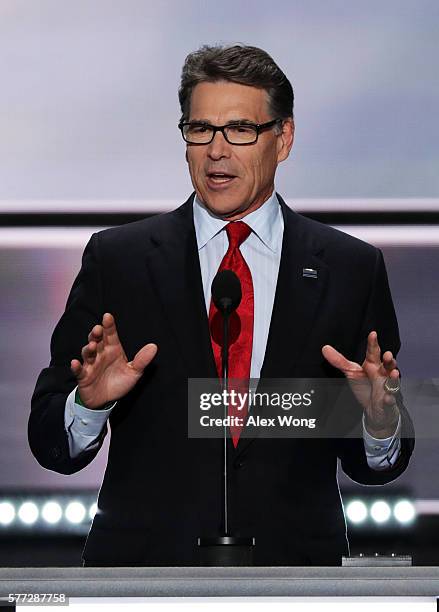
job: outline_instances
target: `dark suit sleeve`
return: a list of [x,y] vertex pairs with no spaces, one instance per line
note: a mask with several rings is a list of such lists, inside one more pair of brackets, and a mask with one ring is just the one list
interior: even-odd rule
[[76,473],[90,463],[97,453],[107,432],[106,424],[100,436],[98,448],[83,453],[75,459],[70,459],[67,434],[64,427],[64,415],[67,396],[76,385],[76,380],[70,368],[70,363],[73,358],[81,359],[81,350],[88,340],[88,335],[94,325],[102,321],[103,311],[103,289],[99,271],[98,235],[94,234],[87,245],[83,255],[81,269],[73,284],[65,310],[53,333],[51,341],[51,359],[49,367],[41,370],[31,402],[31,412],[28,425],[28,435],[31,451],[39,463],[46,468],[64,474]]
[[[358,339],[356,352],[351,358],[358,363],[362,363],[366,354],[367,338],[369,333],[374,330],[378,332],[378,340],[382,353],[389,350],[396,356],[401,346],[397,321],[390,291],[383,257],[381,251],[377,249],[373,277],[369,299],[359,340]],[[401,449],[399,457],[394,465],[389,469],[380,471],[374,470],[368,466],[360,428],[358,438],[345,438],[338,441],[338,449],[337,453],[340,458],[343,471],[356,482],[364,484],[384,484],[397,478],[407,468],[414,446],[414,429],[401,393],[396,397],[401,416]]]

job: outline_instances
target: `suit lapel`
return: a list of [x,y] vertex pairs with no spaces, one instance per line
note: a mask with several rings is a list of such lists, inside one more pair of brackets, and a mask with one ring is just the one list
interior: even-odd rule
[[151,237],[151,245],[147,257],[148,272],[174,337],[189,378],[217,377],[217,375],[210,338],[207,313],[205,304],[196,238],[193,220],[193,194],[183,206],[168,215],[167,225],[161,223]]
[[[281,259],[265,356],[261,372],[261,378],[275,378],[290,377],[294,375],[295,366],[299,364],[301,355],[327,284],[328,276],[328,267],[319,255],[322,246],[314,234],[310,232],[305,220],[289,209],[279,195],[284,221],[284,232]],[[316,273],[308,276],[306,270],[312,270]]]
[[[294,377],[308,336],[314,321],[328,281],[328,267],[319,255],[323,248],[314,231],[310,231],[307,220],[290,210],[281,197],[277,195],[280,202],[284,221],[284,231],[281,258],[265,355],[260,375],[261,379]],[[241,438],[236,449],[239,453],[246,449],[254,438]],[[306,268],[316,272],[306,277]]]

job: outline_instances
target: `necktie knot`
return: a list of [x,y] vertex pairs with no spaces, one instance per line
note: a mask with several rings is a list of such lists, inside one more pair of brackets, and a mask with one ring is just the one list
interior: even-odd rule
[[251,232],[251,228],[245,223],[240,221],[229,223],[226,227],[226,231],[228,236],[229,242],[229,246],[232,248],[239,248],[242,243],[247,239]]

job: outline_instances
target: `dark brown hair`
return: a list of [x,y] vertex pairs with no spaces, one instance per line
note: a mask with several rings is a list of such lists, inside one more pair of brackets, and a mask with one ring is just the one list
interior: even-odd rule
[[183,121],[188,120],[190,109],[190,101],[193,88],[200,82],[214,82],[222,80],[261,88],[267,90],[269,109],[273,118],[285,119],[293,116],[294,95],[292,86],[288,79],[267,52],[256,47],[237,44],[232,46],[210,46],[206,45],[188,55],[183,66],[180,87],[178,92]]

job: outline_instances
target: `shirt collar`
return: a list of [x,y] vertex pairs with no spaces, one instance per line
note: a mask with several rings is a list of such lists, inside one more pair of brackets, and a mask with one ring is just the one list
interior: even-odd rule
[[[279,202],[274,191],[262,206],[246,216],[242,219],[268,248],[276,253],[281,247],[281,235],[283,227],[283,220],[280,207]],[[193,204],[194,216],[194,222],[198,249],[200,250],[217,234],[229,223],[211,213],[196,195]]]

